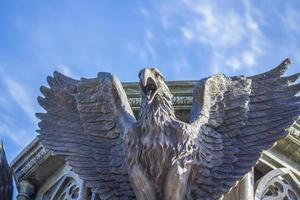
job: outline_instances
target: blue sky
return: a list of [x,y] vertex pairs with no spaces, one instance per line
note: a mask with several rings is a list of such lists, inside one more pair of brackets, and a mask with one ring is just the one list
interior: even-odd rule
[[179,1],[118,1],[104,0],[100,1],[66,0],[56,1],[20,0],[18,1],[0,1],[0,8],[0,138],[4,141],[10,161],[36,136],[37,120],[33,114],[42,110],[35,99],[40,94],[39,87],[46,84],[46,76],[52,74],[56,70],[76,78],[83,77],[95,77],[98,71],[108,71],[117,75],[121,81],[137,81],[137,73],[143,66],[157,66],[165,75],[167,80],[196,80],[222,71],[227,75],[251,75],[265,71],[278,64],[286,57],[292,58],[292,65],[289,73],[300,71],[300,1],[273,0],[255,1],[246,0],[242,1],[192,1],[187,0]]

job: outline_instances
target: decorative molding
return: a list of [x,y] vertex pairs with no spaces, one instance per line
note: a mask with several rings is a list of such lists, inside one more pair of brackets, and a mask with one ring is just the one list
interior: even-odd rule
[[189,109],[192,105],[193,98],[190,96],[176,96],[178,97],[174,97],[173,100],[174,107],[179,106],[189,106]]
[[17,184],[24,179],[41,163],[45,160],[51,155],[51,151],[48,151],[50,150],[44,148],[41,144],[38,137],[36,137],[11,163],[11,167],[13,171],[15,180],[16,180]]
[[[300,177],[300,164],[290,159],[288,154],[283,154],[282,152],[275,148],[273,148],[266,151],[264,151],[262,156],[260,159],[261,162],[273,169],[280,168],[287,168],[293,172],[293,173],[299,177]],[[290,138],[292,136],[289,136],[286,140]],[[299,146],[297,145],[298,146],[294,145],[299,149]]]
[[23,165],[18,168],[19,169],[15,171],[15,178],[20,179],[30,171],[36,165],[45,158],[45,155],[49,153],[49,150],[46,149],[41,146],[36,152],[36,154],[32,155],[32,157],[27,160]]
[[300,184],[298,180],[294,174],[289,169],[285,168],[280,168],[271,171],[264,176],[258,181],[255,193],[255,200],[299,200],[300,198]]
[[[193,98],[190,96],[175,96],[172,101],[175,108],[184,106],[185,107],[189,109],[191,108]],[[141,99],[138,97],[134,97],[130,98],[127,99],[129,99],[129,103],[131,107],[135,109],[139,109],[141,105]]]
[[68,166],[64,166],[61,170],[58,170],[58,172],[48,179],[44,185],[39,189],[35,198],[37,200],[77,200],[86,199],[87,194],[87,190],[83,182],[79,177],[78,175],[73,172],[72,168]]

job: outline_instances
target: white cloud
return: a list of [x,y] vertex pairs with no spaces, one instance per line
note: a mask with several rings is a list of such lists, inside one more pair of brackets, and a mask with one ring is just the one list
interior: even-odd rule
[[184,37],[187,41],[191,41],[194,40],[194,36],[193,32],[189,29],[185,27],[181,27],[181,31]]
[[136,56],[145,63],[142,64],[146,64],[148,61],[148,56],[146,54],[145,50],[142,48],[141,47],[139,43],[137,42],[131,42],[127,44],[127,46],[128,52],[134,55],[138,55]]
[[211,72],[215,74],[220,73],[222,73],[222,66],[220,62],[218,62],[224,58],[221,57],[223,56],[218,53],[219,52],[214,51],[216,52],[212,52],[215,54],[212,56],[211,67]]
[[16,105],[18,105],[31,120],[35,125],[37,121],[37,120],[35,116],[35,109],[32,103],[32,99],[28,91],[25,86],[13,79],[7,74],[6,74],[2,68],[0,68],[0,74],[3,78],[2,79],[4,83],[7,88],[6,88],[13,100],[15,101]]
[[238,59],[234,58],[231,58],[227,60],[225,64],[231,69],[234,71],[241,69],[242,66],[241,65],[240,61]]
[[35,110],[31,102],[32,102],[30,97],[27,92],[27,91],[24,86],[21,85],[21,84],[14,80],[8,77],[5,77],[4,80],[8,88],[10,94],[19,107],[24,111],[31,120],[35,123],[36,121],[36,119],[34,115],[35,111]]
[[242,56],[242,60],[245,65],[248,66],[253,66],[255,63],[255,58],[256,56],[254,52],[252,51],[247,51],[243,52]]
[[153,32],[149,29],[147,29],[144,34],[143,38],[140,40],[130,41],[132,42],[127,43],[127,48],[129,52],[129,53],[137,55],[140,60],[142,61],[143,65],[147,65],[152,64],[155,59],[157,58],[157,52],[153,43],[155,36]]
[[182,28],[183,36],[190,40],[192,39],[196,42],[200,42],[209,45],[213,48],[217,47],[220,48],[224,47],[225,48],[231,47],[237,45],[244,38],[245,30],[242,25],[242,22],[239,15],[232,11],[224,12],[213,4],[208,2],[204,3],[197,3],[193,1],[185,1],[184,6],[186,6],[186,10],[191,13],[191,18],[187,20],[187,24]]
[[58,68],[61,70],[61,73],[67,76],[72,76],[72,74],[70,68],[66,67],[68,66],[62,65]]
[[77,79],[75,78],[80,78],[80,76],[79,76],[71,70],[71,68],[63,64],[58,64],[57,67],[59,72],[69,77],[73,78]]
[[285,8],[285,14],[283,18],[284,23],[286,24],[288,28],[292,31],[300,32],[300,25],[299,27],[300,17],[299,12],[300,11],[296,10],[290,6],[287,6],[286,10]]
[[0,135],[1,137],[5,137],[9,138],[9,139],[20,147],[22,147],[26,144],[30,142],[33,138],[34,137],[28,137],[28,135],[26,131],[24,130],[15,130],[15,128],[12,128],[10,127],[6,124],[0,124]]
[[243,7],[242,11],[234,8],[232,5],[217,3],[211,1],[183,0],[185,1],[176,1],[171,5],[162,5],[161,10],[162,18],[161,22],[163,26],[172,24],[174,27],[178,25],[178,21],[181,21],[179,28],[182,43],[184,42],[188,45],[205,45],[201,47],[207,49],[208,46],[211,51],[210,60],[211,70],[213,73],[220,72],[220,67],[222,67],[222,71],[232,73],[244,70],[253,71],[250,69],[255,66],[257,61],[265,53],[264,49],[268,41],[262,32],[259,22],[257,21],[263,19],[263,13],[252,5],[250,0],[244,0],[241,5]]
[[173,66],[175,70],[173,71],[177,74],[181,74],[185,71],[190,68],[190,65],[188,60],[183,56],[179,57],[178,56],[177,60],[173,63],[172,68]]
[[15,144],[20,147],[23,147],[28,143],[34,138],[35,134],[29,134],[33,132],[29,131],[27,131],[24,129],[17,127],[15,121],[11,116],[7,115],[2,115],[1,119],[0,120],[0,138],[4,140],[6,138],[10,140]]

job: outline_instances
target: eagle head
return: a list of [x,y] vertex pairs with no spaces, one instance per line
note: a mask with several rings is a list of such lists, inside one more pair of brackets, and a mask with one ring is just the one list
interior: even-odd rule
[[160,97],[162,97],[168,93],[170,93],[166,84],[163,76],[161,72],[156,68],[145,68],[139,72],[139,76],[140,82],[139,82],[143,99],[144,100],[149,104],[154,103],[156,98],[157,99]]
[[169,121],[175,117],[174,110],[172,102],[173,97],[166,83],[163,75],[158,69],[154,68],[145,68],[139,72],[139,77],[140,81],[139,83],[141,91],[142,100],[141,104],[141,108],[139,117],[139,121],[141,121],[144,123],[152,123],[153,119],[157,124],[162,123],[166,120]]

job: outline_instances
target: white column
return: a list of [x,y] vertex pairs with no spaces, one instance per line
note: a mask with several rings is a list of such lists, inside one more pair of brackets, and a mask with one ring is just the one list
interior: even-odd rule
[[239,200],[254,200],[254,170],[252,169],[244,178],[239,184],[239,188],[238,190],[239,196]]

